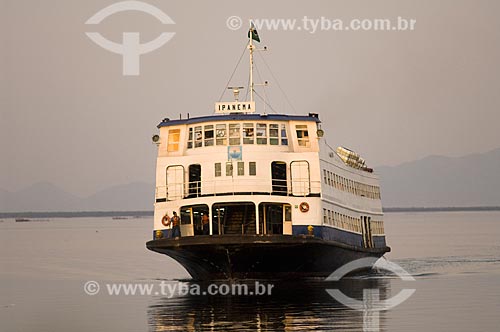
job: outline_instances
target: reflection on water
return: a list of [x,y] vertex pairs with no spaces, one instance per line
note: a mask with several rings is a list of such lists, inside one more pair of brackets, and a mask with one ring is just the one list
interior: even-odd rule
[[384,278],[357,278],[344,279],[340,282],[327,283],[320,281],[303,282],[279,281],[272,282],[275,286],[271,296],[187,296],[172,298],[161,298],[150,305],[148,309],[148,323],[151,331],[312,331],[363,331],[364,322],[373,326],[380,324],[380,331],[384,331],[385,312],[357,311],[346,307],[334,300],[325,290],[335,288],[352,298],[363,300],[363,289],[378,289],[380,293],[380,299],[385,299],[390,296],[390,279]]

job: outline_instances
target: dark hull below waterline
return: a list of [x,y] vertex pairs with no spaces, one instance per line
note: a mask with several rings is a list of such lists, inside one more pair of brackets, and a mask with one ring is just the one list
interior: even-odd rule
[[184,237],[176,239],[158,239],[147,242],[146,246],[150,250],[170,256],[182,265],[190,274],[194,280],[249,279],[284,279],[317,277],[325,278],[338,268],[356,259],[367,257],[380,257],[390,250],[390,247],[378,248],[360,248],[332,241],[327,241],[310,236],[274,235],[226,235],[222,236],[206,236]]

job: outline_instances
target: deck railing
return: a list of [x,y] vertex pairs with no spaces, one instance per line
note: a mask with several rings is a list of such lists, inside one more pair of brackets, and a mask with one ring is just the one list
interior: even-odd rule
[[245,194],[250,195],[273,195],[306,197],[312,195],[319,195],[321,191],[321,181],[295,180],[273,180],[241,179],[219,179],[221,180],[199,181],[180,183],[174,183],[163,186],[157,186],[155,196],[156,200],[166,200],[170,201],[175,200],[208,196],[216,196],[239,195]]

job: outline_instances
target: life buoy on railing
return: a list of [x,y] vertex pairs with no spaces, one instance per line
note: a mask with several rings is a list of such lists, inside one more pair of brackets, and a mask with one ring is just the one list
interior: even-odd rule
[[169,225],[170,221],[170,217],[167,215],[166,215],[162,218],[161,222],[163,225],[163,226],[167,227]]
[[306,202],[302,202],[301,204],[300,202],[299,208],[301,212],[305,212],[304,213],[309,211],[309,204]]

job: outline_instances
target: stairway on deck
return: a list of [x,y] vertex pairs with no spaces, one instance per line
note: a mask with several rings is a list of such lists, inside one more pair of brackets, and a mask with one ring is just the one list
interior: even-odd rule
[[244,234],[255,234],[256,229],[255,226],[255,209],[247,207],[242,208],[238,207],[231,207],[228,212],[225,223],[224,234],[242,234],[242,224],[244,224]]

